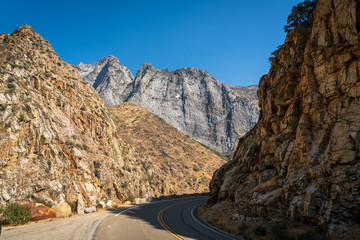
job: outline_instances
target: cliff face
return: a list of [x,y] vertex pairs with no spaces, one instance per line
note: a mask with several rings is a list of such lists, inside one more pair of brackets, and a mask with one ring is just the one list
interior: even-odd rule
[[105,104],[109,106],[119,104],[125,101],[126,97],[130,94],[132,90],[131,86],[134,79],[132,74],[129,69],[125,66],[120,64],[118,59],[112,56],[107,56],[96,63],[90,64],[84,64],[80,63],[76,67],[80,75],[83,79],[94,87],[97,91],[105,100]]
[[[116,116],[124,114],[121,109],[107,109],[102,99],[92,86],[82,80],[75,68],[62,61],[49,44],[29,27],[25,25],[12,33],[0,35],[0,177],[0,208],[12,202],[34,202],[43,201],[55,204],[61,201],[77,202],[79,212],[85,206],[94,206],[99,201],[111,201],[115,204],[131,199],[173,194],[192,193],[206,190],[206,183],[210,177],[210,173],[224,162],[216,155],[211,153],[198,143],[191,145],[192,150],[198,153],[203,151],[208,156],[205,160],[216,164],[203,169],[199,168],[197,174],[205,174],[202,182],[193,182],[194,175],[192,170],[179,181],[178,173],[185,168],[193,169],[193,163],[185,166],[180,164],[178,159],[168,157],[153,159],[149,156],[141,155],[137,149],[120,136],[122,129],[117,125]],[[177,132],[176,138],[186,138],[168,125],[167,131],[157,133],[164,135]],[[169,181],[189,183],[186,188],[178,185],[168,186]],[[171,169],[163,166],[165,161],[171,162]],[[185,149],[191,147],[184,142],[180,145]],[[127,113],[135,118],[134,113]],[[139,131],[147,131],[140,128]]]
[[353,0],[333,1],[319,0],[313,14],[312,27],[300,26],[289,33],[280,52],[273,62],[269,73],[260,80],[258,94],[261,111],[259,121],[254,128],[239,141],[233,160],[226,164],[216,171],[210,184],[211,192],[206,211],[208,215],[214,214],[225,215],[219,210],[227,206],[234,213],[232,221],[239,221],[245,217],[252,220],[265,219],[272,221],[287,220],[323,225],[330,224],[330,231],[346,231],[348,226],[359,222],[360,216],[360,152],[360,74],[360,8],[359,1]]
[[[236,91],[225,84],[221,83],[207,72],[196,68],[185,68],[174,71],[162,70],[158,70],[149,63],[145,63],[139,70],[135,78],[131,83],[132,78],[125,74],[116,71],[110,72],[100,64],[105,58],[98,63],[87,65],[82,64],[77,66],[80,75],[91,84],[95,78],[104,86],[101,91],[95,84],[94,86],[104,99],[107,105],[117,104],[126,101],[132,102],[156,114],[181,131],[198,141],[222,153],[227,153],[232,152],[240,136],[242,136],[256,123],[258,115],[257,97],[254,97],[257,87],[253,86],[240,88]],[[96,65],[96,69],[103,69],[98,71],[106,74],[96,74],[89,78],[88,69]],[[116,79],[115,84],[109,84],[109,79]],[[252,99],[248,99],[247,96],[252,96]]]

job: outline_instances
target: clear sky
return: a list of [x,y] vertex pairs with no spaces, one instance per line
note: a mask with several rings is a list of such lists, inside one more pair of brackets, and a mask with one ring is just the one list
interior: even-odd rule
[[89,0],[85,1],[69,0],[54,1],[32,0],[0,0],[0,32],[11,33],[19,26],[27,24],[49,41],[62,59],[71,64],[88,63],[96,62],[108,55],[113,55],[119,58],[120,63],[129,67],[134,75],[144,62],[149,62],[158,69],[166,68],[173,70],[184,67],[194,67],[204,69],[221,81],[231,85],[245,86],[254,84],[258,84],[260,77],[268,72],[270,65],[268,61],[270,54],[278,45],[282,44],[285,38],[283,27],[292,7],[302,1],[299,0],[177,0],[123,0],[113,1],[107,0],[97,1]]

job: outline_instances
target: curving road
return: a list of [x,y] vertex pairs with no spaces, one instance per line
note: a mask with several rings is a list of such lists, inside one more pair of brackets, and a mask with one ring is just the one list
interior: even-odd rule
[[138,205],[121,211],[103,220],[99,225],[93,236],[92,240],[106,240],[129,239],[170,239],[181,239],[216,240],[236,239],[212,228],[202,222],[196,216],[195,209],[206,201],[207,197],[197,197],[193,198],[187,198],[161,201],[148,204]]
[[21,226],[4,228],[0,237],[0,240],[11,240],[15,239],[30,240],[40,240],[44,239],[59,240],[69,239],[74,240],[113,240],[117,239],[126,240],[141,240],[145,239],[164,240],[188,239],[211,240],[218,239],[225,240],[236,239],[212,228],[202,222],[195,215],[195,209],[206,201],[208,197],[193,197],[191,198],[186,198],[167,200],[115,209],[104,210],[94,213],[80,216],[76,215],[70,218],[45,220],[35,224],[28,224]]

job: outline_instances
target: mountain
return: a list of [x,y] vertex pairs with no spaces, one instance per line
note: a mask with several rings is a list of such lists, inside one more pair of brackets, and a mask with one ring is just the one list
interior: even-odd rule
[[81,63],[78,65],[76,67],[80,75],[83,79],[94,87],[97,91],[105,100],[106,105],[109,106],[119,104],[125,101],[127,96],[131,93],[131,86],[134,79],[132,74],[129,69],[125,66],[120,64],[118,59],[112,56],[107,56],[96,63],[90,64],[85,64]]
[[285,42],[280,51],[273,61],[269,73],[260,80],[258,93],[261,110],[258,124],[239,140],[233,159],[217,170],[210,184],[210,197],[203,214],[209,221],[229,223],[223,227],[232,230],[230,226],[252,223],[252,227],[262,223],[274,223],[283,221],[288,225],[293,222],[302,223],[321,226],[337,239],[356,239],[358,235],[351,235],[350,230],[358,226],[360,218],[360,152],[360,78],[359,74],[360,64],[360,8],[359,1],[353,0],[336,1],[318,0],[316,8],[309,14],[309,23],[299,25],[287,35]]
[[[192,141],[162,120],[145,110],[133,105],[105,107],[103,100],[93,87],[82,80],[75,68],[60,59],[53,49],[49,42],[45,40],[29,26],[25,25],[17,29],[11,34],[0,33],[0,195],[0,209],[14,202],[46,202],[54,204],[64,201],[77,205],[78,211],[82,212],[85,206],[95,206],[100,201],[108,202],[115,206],[128,200],[164,195],[191,193],[207,191],[211,174],[224,163],[223,159],[196,142]],[[141,148],[151,140],[147,140],[140,144],[135,141],[137,134],[132,139],[131,132],[126,132],[121,121],[130,129],[139,132],[148,132],[151,136],[160,135],[153,143],[165,152],[159,156],[159,149],[153,149],[151,153]],[[197,158],[188,159],[187,152]],[[172,152],[164,147],[177,151]]]
[[[224,153],[232,152],[237,141],[242,136],[256,123],[258,116],[258,109],[256,92],[257,86],[243,87],[230,87],[220,82],[204,70],[193,68],[185,68],[173,71],[166,70],[158,70],[149,63],[143,64],[134,78],[126,67],[120,64],[118,60],[110,55],[93,64],[81,64],[76,67],[82,78],[93,86],[105,100],[106,105],[112,105],[124,102],[132,102],[156,114],[185,134],[219,152]],[[246,98],[251,95],[251,99]]]
[[179,131],[156,115],[130,102],[108,108],[110,109],[116,126],[118,136],[135,148],[139,156],[146,156],[151,159],[151,163],[140,162],[146,170],[150,167],[148,164],[153,164],[159,166],[161,171],[155,175],[164,175],[163,191],[166,193],[200,193],[208,191],[208,184],[217,166],[219,167],[226,162],[213,152]]

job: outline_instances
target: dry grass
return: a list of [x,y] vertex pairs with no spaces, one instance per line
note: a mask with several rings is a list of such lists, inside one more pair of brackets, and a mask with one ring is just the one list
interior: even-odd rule
[[214,171],[224,164],[224,160],[214,153],[189,137],[185,135],[156,115],[132,103],[125,103],[110,108],[115,123],[117,128],[117,134],[128,143],[135,148],[140,155],[148,156],[154,165],[160,166],[175,185],[176,192],[179,194],[185,193],[204,192],[208,191],[208,185]]

